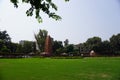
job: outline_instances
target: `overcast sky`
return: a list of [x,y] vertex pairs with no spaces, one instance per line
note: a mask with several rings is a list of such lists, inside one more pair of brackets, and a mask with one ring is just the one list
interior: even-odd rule
[[84,42],[89,38],[93,37],[94,36],[98,36],[102,38],[102,40],[108,40],[113,34],[117,34],[120,33],[120,3],[117,1],[119,0],[70,0],[70,2],[66,3],[65,4],[64,0],[52,0],[58,5],[58,9],[57,14],[59,14],[63,19],[60,21],[56,21],[48,18],[48,16],[44,14],[40,14],[43,18],[43,23],[39,24],[34,17],[27,17],[25,13],[28,8],[29,10],[29,5],[23,4],[19,4],[19,8],[18,9],[14,8],[13,4],[10,3],[9,0],[0,0],[0,30],[7,30],[8,33],[12,39],[13,42],[18,42],[21,40],[34,40],[34,33],[36,33],[40,30],[38,29],[46,29],[51,36],[56,40],[59,40],[64,41],[65,39],[69,39],[69,42],[72,43],[76,44]]

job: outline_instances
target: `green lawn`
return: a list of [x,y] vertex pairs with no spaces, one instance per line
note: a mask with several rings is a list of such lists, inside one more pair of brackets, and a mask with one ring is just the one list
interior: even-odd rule
[[110,58],[106,57],[107,58],[103,57],[99,58],[93,58],[75,59],[51,59],[47,58],[45,59],[35,58],[17,59],[0,59],[0,80],[120,80],[120,57],[114,58],[115,57]]

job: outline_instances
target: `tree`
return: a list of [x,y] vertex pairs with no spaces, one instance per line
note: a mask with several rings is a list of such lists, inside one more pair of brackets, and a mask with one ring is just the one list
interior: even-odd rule
[[58,41],[56,40],[54,41],[53,42],[53,47],[52,45],[53,49],[53,53],[56,55],[61,55],[59,54],[63,52],[63,46],[62,41]]
[[17,46],[16,53],[23,53],[23,49],[21,44],[18,44]]
[[5,46],[3,46],[0,51],[3,53],[10,53],[10,49],[9,49]]
[[4,41],[0,39],[0,51],[1,49],[4,45]]
[[17,46],[16,52],[19,53],[23,53],[27,54],[33,52],[35,52],[36,46],[35,47],[35,42],[31,41],[20,41],[20,42]]
[[9,42],[11,42],[11,38],[10,37],[7,33],[7,31],[0,31],[0,40],[4,41],[4,43]]
[[6,47],[11,50],[9,51],[12,53],[16,53],[18,43],[17,45],[17,43],[9,42],[11,43],[6,43]]
[[102,41],[100,37],[92,37],[94,38],[89,38],[86,42],[86,44],[89,49],[90,50],[99,51],[99,43],[100,45]]
[[[26,12],[27,16],[32,16],[34,11],[35,11],[35,15],[37,16],[35,16],[38,21],[38,22],[42,22],[42,19],[40,13],[42,11],[46,14],[51,18],[56,19],[54,20],[59,20],[62,18],[55,13],[55,12],[51,12],[51,8],[52,8],[56,11],[58,10],[57,5],[55,3],[54,4],[52,0],[22,0],[22,2],[30,4],[31,6]],[[17,9],[18,6],[18,2],[21,0],[11,0],[11,1]],[[68,1],[70,0],[66,0],[64,1]]]
[[39,47],[39,52],[43,52],[45,47],[45,42],[48,32],[45,30],[41,30],[41,28],[38,34],[35,34],[35,38],[37,43],[38,49]]
[[66,47],[66,53],[72,53],[74,50],[74,45],[72,44],[68,45]]
[[64,42],[64,46],[67,46],[69,44],[69,40],[67,38]]
[[11,42],[11,39],[7,33],[7,31],[0,31],[0,50],[1,52],[5,52],[10,53],[11,52],[9,48],[10,47],[8,47]]
[[112,47],[113,53],[120,54],[120,34],[116,34],[118,35],[113,35],[110,39],[110,43]]
[[103,41],[99,46],[99,52],[102,54],[106,55],[110,55],[112,53],[112,49],[109,41],[105,40],[107,41]]
[[32,52],[36,53],[36,42],[32,42]]
[[24,41],[24,43],[22,47],[23,49],[23,53],[28,53],[33,52],[33,42],[29,41]]

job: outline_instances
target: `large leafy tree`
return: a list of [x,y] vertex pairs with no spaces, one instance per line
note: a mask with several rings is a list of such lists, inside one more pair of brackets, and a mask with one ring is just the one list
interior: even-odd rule
[[66,46],[66,53],[70,53],[74,51],[74,45],[72,44],[70,44]]
[[86,42],[86,44],[89,50],[92,50],[99,51],[99,45],[100,45],[102,41],[100,37],[92,37],[94,38],[89,38]]
[[[42,19],[40,13],[42,11],[47,14],[50,18],[52,18],[56,20],[60,20],[62,18],[54,12],[51,12],[51,8],[53,8],[56,12],[58,10],[57,6],[54,2],[53,4],[53,0],[22,0],[22,2],[30,4],[31,6],[26,12],[27,16],[32,16],[34,11],[35,11],[36,19],[39,21],[37,22],[42,22]],[[17,9],[18,5],[18,4],[20,0],[11,0],[11,1]],[[64,1],[68,1],[70,0],[66,0]]]
[[24,41],[24,44],[22,46],[23,49],[23,53],[28,53],[33,52],[34,46],[33,47],[34,42],[28,41]]
[[33,52],[37,51],[36,50],[35,42],[31,41],[23,40],[25,41],[20,41],[19,45],[18,43],[17,46],[16,53],[23,53],[27,54]]
[[67,46],[69,44],[69,40],[67,38],[64,42],[64,46]]
[[4,41],[4,43],[7,42],[11,42],[11,39],[7,33],[7,31],[0,31],[0,41]]
[[59,54],[63,52],[63,45],[62,41],[58,41],[56,40],[54,41],[53,42],[53,47],[52,45],[53,51],[53,53],[56,55],[61,55]]
[[102,54],[106,55],[110,55],[112,53],[112,49],[109,41],[105,40],[107,41],[103,41],[99,46],[99,52]]
[[9,42],[5,44],[6,46],[10,51],[10,53],[16,53],[18,43],[17,45],[17,43]]
[[48,34],[49,33],[45,30],[41,30],[41,28],[38,34],[35,34],[35,37],[39,51],[39,52],[43,52],[45,47],[45,40]]
[[119,53],[120,55],[120,34],[116,34],[118,35],[113,35],[110,39],[110,44],[111,42],[112,49],[114,53]]
[[11,43],[11,39],[7,33],[7,31],[0,31],[0,52],[10,52],[10,49],[7,48],[9,48],[8,45],[9,47]]

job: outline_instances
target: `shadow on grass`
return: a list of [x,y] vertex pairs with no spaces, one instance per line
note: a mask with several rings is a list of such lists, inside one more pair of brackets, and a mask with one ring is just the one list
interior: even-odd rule
[[[2,67],[0,66],[0,80],[5,80],[3,79],[3,71],[2,71]],[[1,64],[0,64],[1,65]]]
[[0,72],[0,80],[3,80],[2,75]]
[[119,80],[120,80],[120,76],[116,79]]

